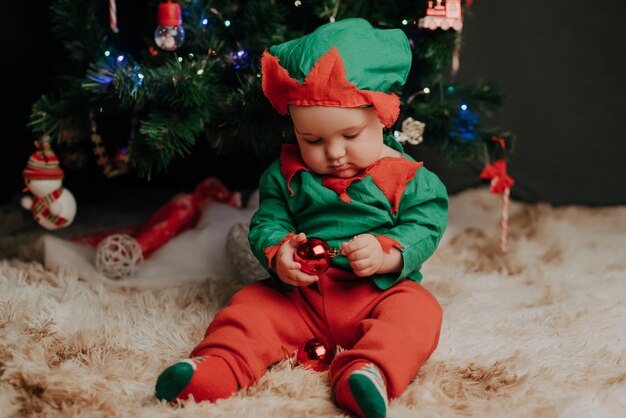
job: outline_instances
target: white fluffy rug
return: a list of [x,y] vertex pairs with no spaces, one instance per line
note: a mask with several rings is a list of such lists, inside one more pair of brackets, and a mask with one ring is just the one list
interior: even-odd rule
[[[389,417],[626,417],[626,207],[593,209],[574,207],[561,208],[513,203],[511,209],[509,255],[498,253],[499,198],[482,189],[468,191],[451,199],[450,227],[442,246],[424,268],[425,284],[443,304],[445,315],[440,346],[402,397],[391,402]],[[163,368],[187,354],[203,334],[209,321],[239,285],[212,278],[203,283],[161,290],[127,289],[83,281],[75,273],[46,271],[39,263],[0,260],[0,416],[101,417],[312,417],[344,415],[331,401],[326,374],[291,367],[287,360],[273,367],[257,385],[218,403],[184,404],[181,408],[158,403],[153,396],[154,379]]]

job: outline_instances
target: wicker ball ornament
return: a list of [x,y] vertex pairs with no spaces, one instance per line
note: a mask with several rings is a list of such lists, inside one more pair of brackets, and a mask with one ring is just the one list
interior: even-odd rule
[[117,280],[133,276],[137,273],[139,266],[143,261],[143,256],[141,247],[135,238],[126,234],[112,234],[101,241],[97,247],[95,265],[97,270],[109,278]]

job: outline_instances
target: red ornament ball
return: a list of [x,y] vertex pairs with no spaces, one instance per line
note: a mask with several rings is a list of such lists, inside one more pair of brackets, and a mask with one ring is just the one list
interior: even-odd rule
[[310,340],[298,348],[296,356],[297,363],[303,367],[318,371],[323,371],[327,370],[335,354],[334,350],[329,343],[317,338],[315,338]]
[[323,273],[330,267],[332,258],[331,253],[331,249],[327,242],[318,238],[310,237],[302,244],[298,246],[295,253],[294,260],[301,264],[301,270],[307,274],[316,275]]

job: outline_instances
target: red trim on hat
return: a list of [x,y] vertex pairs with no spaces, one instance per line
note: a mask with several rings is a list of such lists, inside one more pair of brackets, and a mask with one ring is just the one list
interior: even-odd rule
[[357,107],[370,104],[374,106],[379,119],[387,127],[391,127],[398,117],[400,108],[400,100],[395,94],[364,90],[359,90],[356,85],[348,81],[343,61],[337,47],[333,47],[317,60],[302,84],[291,77],[286,69],[279,64],[278,58],[265,51],[262,58],[262,85],[263,91],[274,108],[281,114],[287,114],[289,104],[304,105],[316,105],[336,107]]
[[62,169],[58,168],[50,170],[42,171],[44,170],[33,170],[28,168],[23,171],[23,177],[26,179],[39,180],[62,179],[64,178],[64,173]]
[[49,143],[36,143],[38,150],[31,155],[23,172],[23,177],[26,179],[63,179],[64,175],[63,171],[59,166],[59,161],[57,157],[50,147]]

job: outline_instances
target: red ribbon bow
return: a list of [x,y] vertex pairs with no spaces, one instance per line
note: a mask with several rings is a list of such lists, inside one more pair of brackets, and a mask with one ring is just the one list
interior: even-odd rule
[[506,170],[506,161],[502,159],[493,163],[493,165],[487,164],[480,175],[480,178],[492,180],[490,188],[491,193],[498,194],[502,194],[507,189],[511,188],[515,182],[512,178],[507,175]]

